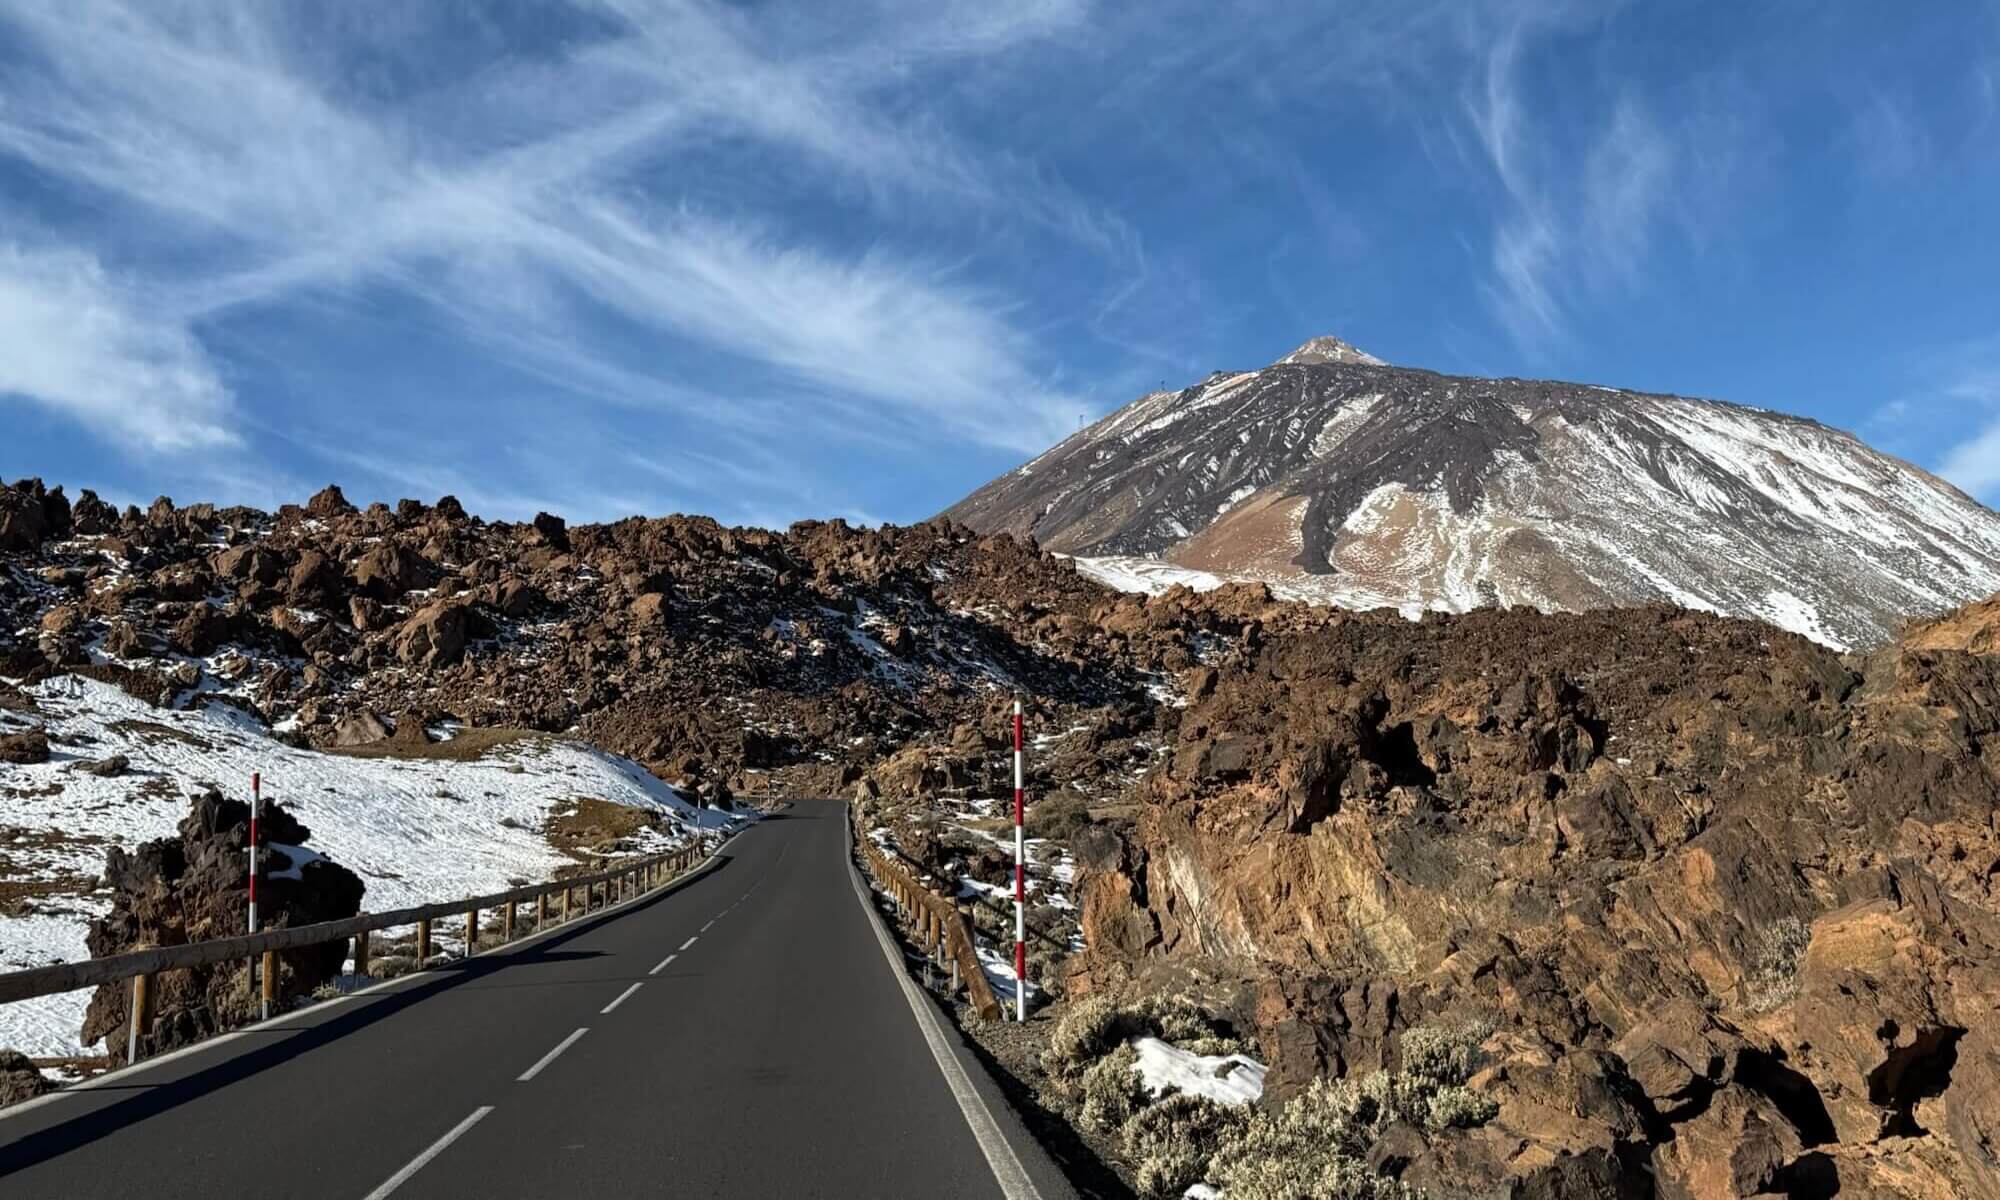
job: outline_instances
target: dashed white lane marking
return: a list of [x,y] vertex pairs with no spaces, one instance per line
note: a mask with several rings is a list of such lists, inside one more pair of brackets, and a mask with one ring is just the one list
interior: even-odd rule
[[663,970],[677,958],[677,954],[670,954],[652,969],[648,972],[649,976],[656,975]]
[[691,937],[678,948],[680,952],[684,952],[698,941],[699,935]]
[[601,1010],[601,1014],[609,1014],[633,994],[642,986],[642,982],[634,982],[616,998]]
[[588,1032],[587,1026],[577,1029],[517,1078],[518,1082],[527,1082],[531,1080]]
[[381,1185],[367,1195],[363,1200],[384,1200],[456,1140],[494,1110],[493,1106],[484,1106],[477,1109]]
[[703,926],[699,932],[704,933],[716,923],[716,919],[712,919]]

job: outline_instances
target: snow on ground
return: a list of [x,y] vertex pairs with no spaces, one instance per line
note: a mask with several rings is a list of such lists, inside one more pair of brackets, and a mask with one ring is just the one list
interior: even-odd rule
[[1810,639],[1840,650],[1848,649],[1847,644],[1830,632],[1823,624],[1817,607],[1810,602],[1788,591],[1779,589],[1768,592],[1759,614],[1775,626],[1798,633]]
[[[366,883],[364,910],[378,911],[449,900],[549,878],[568,859],[550,847],[541,833],[546,817],[567,799],[591,798],[658,811],[672,818],[677,832],[643,848],[662,850],[740,820],[693,804],[634,762],[573,742],[528,735],[471,761],[350,757],[299,749],[273,739],[258,720],[219,702],[185,711],[159,709],[96,681],[64,676],[29,688],[52,741],[50,763],[0,768],[0,861],[12,863],[11,881],[98,876],[109,844],[127,847],[171,834],[188,809],[187,795],[212,783],[226,794],[246,798],[251,772],[261,772],[265,800],[281,802],[311,829],[310,850],[354,870]],[[89,920],[108,911],[110,895],[102,891],[29,900],[24,915],[0,915],[0,972],[88,958],[84,937]],[[89,990],[0,1006],[0,1044],[37,1057],[84,1053],[76,1039]],[[100,778],[77,767],[116,754],[130,760],[124,774]]]
[[997,999],[1010,1011],[1014,1008],[1019,987],[1025,986],[1028,1007],[1033,1009],[1039,1002],[1043,990],[1030,980],[1022,984],[1015,973],[1010,945],[1004,953],[989,947],[984,940],[974,936],[975,950],[988,981]]
[[[1256,1102],[1262,1095],[1267,1067],[1246,1055],[1214,1056],[1197,1055],[1158,1038],[1142,1037],[1132,1042],[1139,1058],[1133,1069],[1141,1075],[1147,1088],[1156,1096],[1165,1094],[1169,1089],[1202,1095],[1224,1104],[1245,1105]],[[1234,1064],[1225,1071],[1224,1063]]]
[[1157,559],[1132,556],[1107,556],[1103,557],[1077,557],[1073,559],[1080,574],[1116,590],[1155,595],[1162,594],[1176,584],[1185,585],[1197,592],[1211,591],[1227,582],[1226,578],[1211,573],[1177,566]]

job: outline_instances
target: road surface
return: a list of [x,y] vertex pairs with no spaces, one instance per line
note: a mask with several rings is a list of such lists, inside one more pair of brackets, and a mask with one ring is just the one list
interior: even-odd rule
[[578,921],[535,942],[332,1004],[10,1116],[0,1115],[0,1194],[9,1197],[353,1197],[665,1196],[999,1198],[1035,1194],[999,1181],[1020,1161],[962,1106],[965,1079],[951,1086],[851,882],[843,805],[803,801],[739,834],[708,875],[619,911]]

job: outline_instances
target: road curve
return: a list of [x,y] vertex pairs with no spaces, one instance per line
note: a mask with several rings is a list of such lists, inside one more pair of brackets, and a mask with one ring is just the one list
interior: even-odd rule
[[738,835],[712,872],[677,889],[507,951],[336,1003],[0,1119],[0,1193],[10,1197],[218,1197],[222,1196],[479,1197],[590,1195],[1003,1197],[1003,1189],[924,1036],[851,881],[842,804],[803,801]]

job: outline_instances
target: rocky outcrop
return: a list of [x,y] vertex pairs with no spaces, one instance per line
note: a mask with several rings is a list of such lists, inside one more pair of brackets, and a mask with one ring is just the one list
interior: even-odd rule
[[[175,837],[148,842],[134,851],[110,850],[103,879],[114,892],[112,912],[91,923],[86,945],[95,957],[147,946],[170,946],[246,933],[248,886],[245,870],[250,806],[212,792],[194,800]],[[309,831],[279,805],[266,805],[258,826],[264,845],[259,891],[260,924],[269,930],[344,918],[359,913],[364,887],[358,875],[322,857],[292,850],[309,840]],[[175,1048],[254,1019],[259,1008],[246,964],[231,964],[162,973],[156,980],[156,1016],[149,1053]],[[347,951],[344,943],[281,952],[275,982],[279,1008],[311,993],[338,972]],[[124,1061],[131,989],[124,985],[106,985],[93,995],[81,1033],[86,1044],[102,1041],[114,1064]]]
[[0,1109],[56,1090],[57,1085],[43,1075],[26,1056],[14,1050],[0,1049]]
[[50,747],[46,734],[37,728],[0,736],[0,762],[19,764],[30,764],[47,762],[50,757]]
[[1476,1083],[1501,1105],[1495,1121],[1412,1163],[1405,1179],[1457,1179],[1452,1195],[1517,1194],[1560,1164],[1596,1154],[1627,1186],[1704,1200],[1762,1194],[2000,1196],[1994,1078],[2000,992],[2000,788],[1981,751],[2000,728],[2000,658],[1966,648],[1993,645],[1991,631],[1926,629],[1864,661],[1765,628],[1666,608],[1558,616],[1511,611],[1413,623],[1373,616],[1266,640],[1221,671],[1191,679],[1168,762],[1139,787],[1140,817],[1125,836],[1099,829],[1077,845],[1087,955],[1071,968],[1074,991],[1181,978],[1240,979],[1239,1012],[1271,1058],[1271,1094],[1289,1095],[1313,1077],[1381,1067],[1398,1031],[1424,1021],[1495,1020],[1491,1071]]

